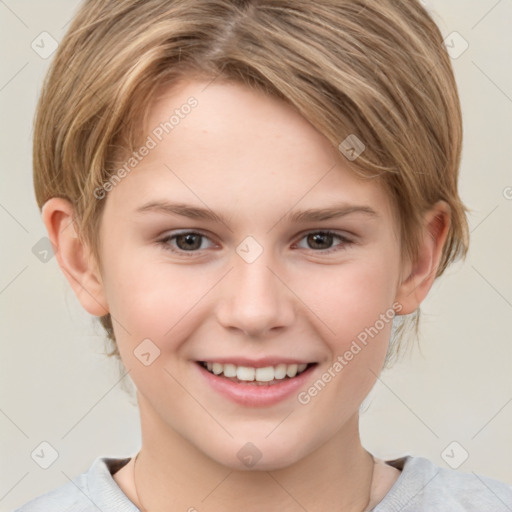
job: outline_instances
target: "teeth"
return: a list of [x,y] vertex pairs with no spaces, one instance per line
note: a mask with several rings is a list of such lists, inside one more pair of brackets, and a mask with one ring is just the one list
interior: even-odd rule
[[287,365],[285,364],[278,364],[274,369],[274,377],[279,380],[283,379],[286,377]]
[[294,364],[290,365],[288,365],[287,372],[287,376],[291,378],[296,376],[298,368],[298,365]]
[[227,377],[236,377],[237,375],[237,368],[235,365],[231,364],[225,364],[223,370],[224,376]]
[[250,367],[247,367],[239,366],[236,371],[236,375],[239,380],[248,381],[254,381],[255,379],[255,369]]
[[274,367],[272,366],[257,368],[241,366],[237,366],[233,364],[226,364],[206,362],[202,364],[212,373],[216,375],[222,374],[226,377],[231,378],[237,378],[242,381],[248,381],[269,382],[275,380],[281,380],[287,377],[292,378],[306,370],[307,364],[280,364]]
[[274,369],[271,365],[270,367],[257,368],[255,374],[255,380],[262,382],[268,382],[274,380]]

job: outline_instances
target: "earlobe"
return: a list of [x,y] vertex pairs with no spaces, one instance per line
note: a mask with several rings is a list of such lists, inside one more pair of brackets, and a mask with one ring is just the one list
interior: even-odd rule
[[450,207],[445,201],[439,201],[427,213],[424,218],[424,225],[423,234],[416,261],[409,266],[407,276],[399,285],[396,300],[403,306],[399,314],[404,315],[412,313],[418,308],[427,295],[433,284],[441,261],[442,251],[448,235],[450,224]]
[[78,236],[74,220],[74,207],[68,199],[55,197],[48,200],[44,205],[42,211],[42,218],[47,230],[49,238],[55,250],[55,256],[60,267],[75,293],[78,299],[86,311],[95,316],[103,316],[109,312],[105,296],[100,273],[88,247],[82,242]]

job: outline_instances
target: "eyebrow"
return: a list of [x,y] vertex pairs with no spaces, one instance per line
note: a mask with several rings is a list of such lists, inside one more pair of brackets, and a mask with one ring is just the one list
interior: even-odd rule
[[[325,208],[316,208],[304,210],[298,210],[292,211],[284,215],[281,220],[285,220],[291,223],[310,222],[315,222],[328,220],[342,217],[356,213],[361,213],[373,217],[379,217],[378,213],[370,207],[365,205],[359,205],[344,204]],[[136,209],[136,213],[142,213],[153,212],[166,214],[183,216],[189,218],[199,220],[206,220],[228,225],[228,220],[222,213],[217,213],[207,208],[197,207],[186,204],[159,200],[149,202]]]

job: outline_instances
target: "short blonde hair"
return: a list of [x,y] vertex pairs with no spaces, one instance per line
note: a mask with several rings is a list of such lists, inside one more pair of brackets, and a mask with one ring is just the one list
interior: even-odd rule
[[[240,83],[288,102],[337,148],[352,134],[365,144],[365,151],[349,165],[360,175],[378,178],[386,188],[396,211],[403,254],[410,258],[416,257],[424,212],[443,199],[451,209],[451,224],[437,275],[468,250],[467,210],[459,198],[457,186],[462,144],[462,119],[458,93],[451,62],[436,24],[418,0],[123,0],[87,0],[82,4],[58,48],[44,82],[35,117],[33,156],[35,193],[40,209],[50,197],[66,197],[74,206],[79,236],[87,243],[100,263],[97,234],[105,200],[96,199],[94,191],[108,181],[125,155],[140,146],[147,115],[157,88],[191,78],[215,78]],[[114,349],[109,355],[118,355],[110,314],[100,318]],[[418,332],[419,309],[411,319]]]

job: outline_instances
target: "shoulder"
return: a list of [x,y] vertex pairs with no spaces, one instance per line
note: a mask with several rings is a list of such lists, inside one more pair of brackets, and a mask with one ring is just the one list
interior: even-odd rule
[[14,512],[34,512],[61,511],[68,511],[85,512],[91,510],[92,503],[87,503],[87,491],[86,472],[73,479],[73,482],[68,482],[61,486],[31,500],[19,508]]
[[118,459],[103,457],[95,460],[89,469],[72,480],[61,486],[33,499],[14,511],[15,512],[96,512],[100,510],[113,510],[125,512],[135,512],[139,511],[128,499],[114,481],[112,474],[122,467],[130,459]]
[[374,512],[391,512],[396,511],[413,512],[436,510],[436,512],[480,512],[484,511],[505,512],[512,510],[512,486],[474,473],[467,473],[439,467],[429,460],[422,457],[407,456],[386,462],[401,470],[401,475],[383,500],[374,508]]

